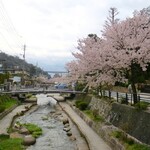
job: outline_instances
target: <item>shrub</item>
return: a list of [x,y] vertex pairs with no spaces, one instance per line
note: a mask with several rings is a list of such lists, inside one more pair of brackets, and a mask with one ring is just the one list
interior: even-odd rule
[[121,98],[121,104],[128,104],[128,100],[126,98],[122,97]]
[[86,110],[88,106],[88,103],[83,101],[79,103],[78,104],[78,108],[81,110]]
[[85,110],[84,113],[91,119],[96,122],[104,122],[104,118],[99,115],[99,114],[94,112],[91,110]]
[[128,150],[150,150],[150,147],[146,146],[147,145],[137,144],[133,144],[133,145],[128,147]]
[[148,108],[149,104],[150,103],[144,102],[139,102],[135,104],[135,108],[139,110],[146,110]]
[[113,134],[113,136],[119,139],[122,137],[122,132],[120,131],[114,131]]
[[[86,84],[84,83],[77,83],[75,89],[75,90],[80,91],[81,91],[85,88]],[[87,93],[87,88],[86,91]]]
[[83,100],[77,100],[76,99],[75,104],[77,108],[79,107],[79,103],[83,102],[81,101]]
[[115,131],[111,134],[125,144],[126,149],[129,150],[150,150],[150,147],[146,145],[142,144],[139,144],[135,143],[133,139],[129,138],[128,138],[126,133],[121,131]]
[[5,106],[1,105],[0,106],[0,113],[1,113],[5,110]]
[[27,98],[31,98],[32,96],[32,94],[28,93],[30,94],[26,94],[25,97]]
[[93,116],[95,117],[99,115],[98,113],[98,109],[94,109],[93,112]]
[[76,107],[80,109],[80,110],[84,110],[87,109],[91,100],[91,96],[83,94],[84,95],[81,95],[75,98],[77,99],[75,102]]

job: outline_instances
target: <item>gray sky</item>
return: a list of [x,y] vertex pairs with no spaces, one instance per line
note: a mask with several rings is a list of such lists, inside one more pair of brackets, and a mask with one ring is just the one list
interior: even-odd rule
[[150,6],[150,0],[0,0],[0,50],[9,54],[18,56],[22,59],[23,49],[23,45],[26,44],[26,61],[35,65],[39,64],[37,65],[45,70],[64,70],[65,63],[71,60],[72,58],[71,52],[74,50],[77,45],[77,39],[85,37],[90,33],[100,35],[110,7],[116,7],[119,12],[118,18],[123,19],[132,16],[133,10],[140,10],[146,7]]

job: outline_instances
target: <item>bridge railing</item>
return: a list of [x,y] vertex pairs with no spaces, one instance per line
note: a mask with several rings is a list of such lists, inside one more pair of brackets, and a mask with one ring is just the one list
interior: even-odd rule
[[60,93],[58,94],[65,93],[70,93],[79,94],[83,94],[86,92],[79,91],[65,90],[43,90],[45,89],[40,90],[26,89],[22,90],[18,90],[10,91],[0,91],[0,94],[18,94],[31,93],[38,94],[45,93],[43,94],[54,93]]

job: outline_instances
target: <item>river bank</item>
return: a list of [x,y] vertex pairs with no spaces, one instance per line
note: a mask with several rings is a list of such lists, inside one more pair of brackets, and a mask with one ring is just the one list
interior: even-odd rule
[[[26,123],[28,122],[33,123],[38,125],[42,128],[44,128],[43,133],[43,135],[37,139],[36,144],[27,148],[29,150],[33,150],[31,149],[38,150],[45,150],[49,149],[54,150],[88,150],[88,147],[86,142],[80,133],[75,125],[59,106],[60,105],[53,105],[54,103],[50,106],[49,103],[49,99],[47,104],[46,102],[46,97],[45,95],[42,99],[42,103],[38,100],[39,107],[38,105],[33,107],[27,112],[22,116],[18,117],[20,118],[15,119],[13,124],[17,121],[23,122]],[[2,119],[6,120],[6,121],[0,120],[1,128],[0,126],[0,131],[2,130],[5,125],[3,124],[11,124],[10,120],[11,117],[12,119],[14,114],[15,116],[18,112],[23,110],[28,104],[24,105],[22,105],[16,108],[10,113],[7,115],[11,115],[9,117],[7,116]],[[68,118],[71,132],[71,136],[67,136],[67,134],[65,130],[64,132],[63,118]],[[7,131],[8,125],[5,129],[5,133]],[[8,120],[8,118],[10,123],[5,123],[9,121]],[[45,105],[42,105],[43,101]],[[1,122],[6,122],[4,123]]]

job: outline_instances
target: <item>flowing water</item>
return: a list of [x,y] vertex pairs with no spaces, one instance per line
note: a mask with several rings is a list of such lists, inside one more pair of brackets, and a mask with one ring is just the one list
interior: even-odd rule
[[55,111],[55,107],[56,102],[54,99],[43,94],[39,94],[41,95],[37,95],[38,100],[37,102],[39,106],[38,107],[36,110],[21,117],[16,120],[22,123],[32,123],[37,125],[42,128],[43,133],[40,137],[36,139],[36,143],[33,145],[27,148],[27,150],[76,150],[76,145],[75,141],[69,140],[71,139],[67,136],[65,131],[63,131],[64,126],[62,122],[62,121],[59,120],[49,115],[51,113]]

